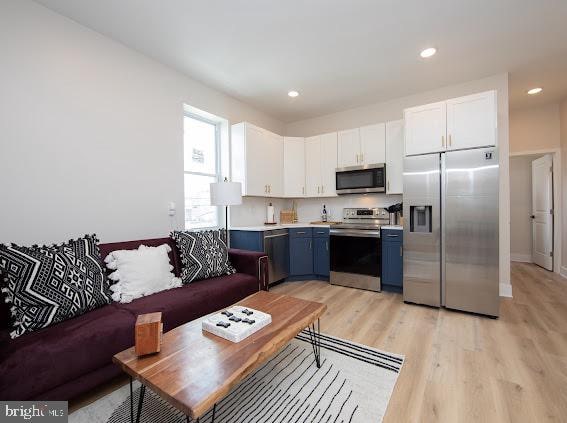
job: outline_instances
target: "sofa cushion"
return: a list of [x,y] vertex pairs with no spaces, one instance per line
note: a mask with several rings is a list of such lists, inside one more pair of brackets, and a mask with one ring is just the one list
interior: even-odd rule
[[114,305],[108,305],[88,313],[41,330],[14,339],[0,345],[0,397],[4,400],[25,400],[34,398],[44,392],[109,364],[114,354],[130,347],[134,344],[134,332],[135,318],[131,313],[119,309]]
[[6,301],[11,302],[11,310],[14,320],[11,335],[14,338],[22,335],[83,314],[94,309],[110,303],[110,298],[107,294],[108,286],[101,260],[96,235],[88,235],[84,237],[57,245],[24,247],[13,244],[9,245],[0,245],[0,271],[8,285],[1,287],[6,296]]
[[195,282],[185,286],[154,294],[148,297],[139,298],[127,304],[116,304],[120,309],[128,310],[135,316],[147,313],[161,311],[164,324],[164,331],[170,330],[185,323],[230,305],[258,291],[258,279],[250,275],[239,273]]
[[194,281],[229,275],[235,273],[236,271],[229,261],[228,250],[227,246],[224,240],[226,236],[224,230],[207,230],[203,231],[172,231],[171,236],[175,241],[179,250],[183,266],[182,270],[181,279],[185,285]]
[[173,273],[177,276],[180,276],[181,268],[181,264],[176,244],[172,238],[168,237],[164,238],[160,238],[139,240],[119,242],[99,244],[101,256],[103,260],[113,251],[120,250],[132,250],[137,249],[142,245],[150,247],[157,247],[161,245],[166,244],[170,246],[171,250],[168,254],[171,263],[174,267]]

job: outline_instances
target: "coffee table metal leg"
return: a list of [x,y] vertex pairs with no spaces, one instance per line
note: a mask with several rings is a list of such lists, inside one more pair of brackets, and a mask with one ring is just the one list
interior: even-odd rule
[[131,423],[134,423],[134,419],[133,400],[133,379],[130,375],[130,384],[129,382],[130,388],[130,419]]
[[142,384],[140,391],[140,395],[138,403],[137,415],[136,419],[136,423],[139,423],[141,415],[142,408],[145,392],[146,387]]
[[215,419],[216,407],[216,402],[213,407],[212,416],[212,418],[211,423],[214,423]]
[[321,348],[320,339],[320,321],[321,320],[317,319],[317,324],[313,323],[312,325],[308,326],[308,330],[316,362],[317,368],[321,368],[320,352]]

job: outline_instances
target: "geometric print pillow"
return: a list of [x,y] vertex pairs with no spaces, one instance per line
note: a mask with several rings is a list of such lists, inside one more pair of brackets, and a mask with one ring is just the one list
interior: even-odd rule
[[107,293],[108,287],[104,269],[102,265],[96,235],[87,235],[83,238],[56,245],[24,247],[13,244],[9,245],[0,244],[0,273],[4,281],[2,289],[6,296],[6,302],[11,304],[11,311],[13,323],[13,330],[10,334],[12,338],[28,333],[71,318],[110,303],[110,298]]
[[235,274],[236,270],[231,264],[228,257],[228,250],[225,240],[225,230],[207,230],[198,232],[182,231],[173,231],[170,235],[174,240],[180,252],[183,268],[181,273],[181,277],[183,284],[187,284],[193,281],[226,275]]

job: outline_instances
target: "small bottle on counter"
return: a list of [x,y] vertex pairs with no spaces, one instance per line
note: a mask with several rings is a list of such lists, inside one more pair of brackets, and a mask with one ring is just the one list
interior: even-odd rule
[[327,222],[328,218],[326,207],[327,206],[323,205],[322,213],[321,218],[322,216],[322,222]]

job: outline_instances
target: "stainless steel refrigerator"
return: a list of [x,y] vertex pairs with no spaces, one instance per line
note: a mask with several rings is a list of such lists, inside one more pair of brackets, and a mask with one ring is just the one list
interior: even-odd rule
[[404,159],[403,213],[404,217],[404,270],[403,291],[404,301],[477,313],[497,317],[499,313],[499,172],[497,148],[480,148],[475,149],[408,157]]

